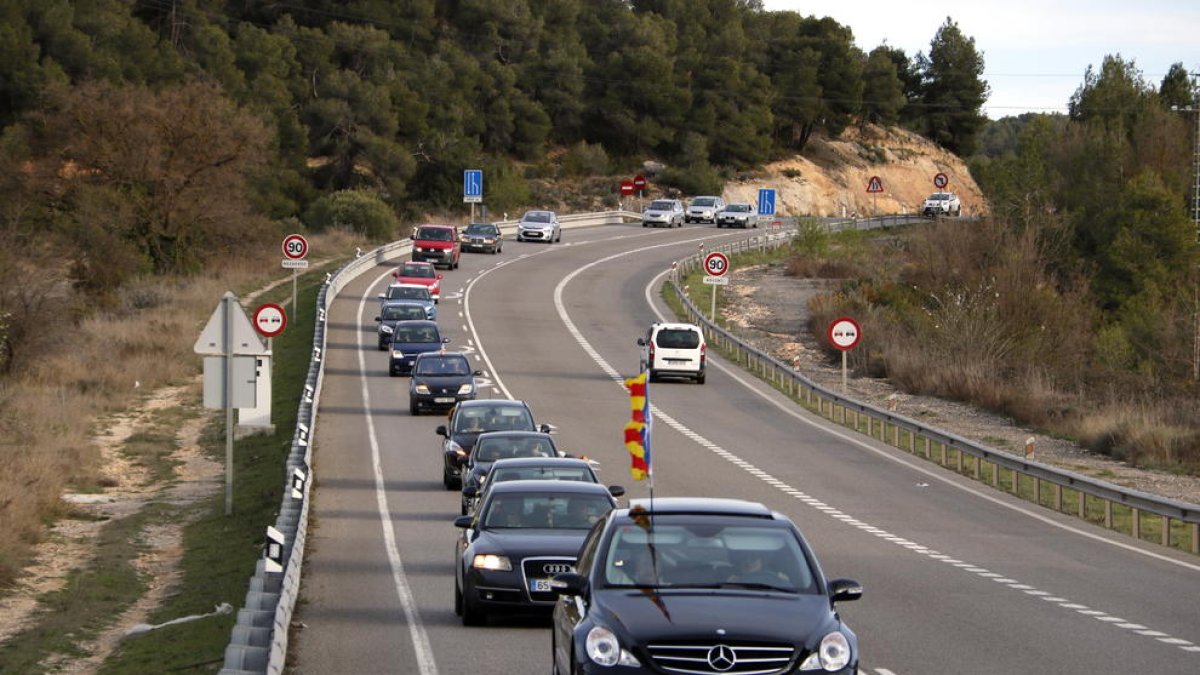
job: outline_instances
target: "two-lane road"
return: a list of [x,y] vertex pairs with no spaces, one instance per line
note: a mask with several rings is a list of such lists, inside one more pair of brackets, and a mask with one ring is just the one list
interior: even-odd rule
[[[652,384],[656,494],[725,496],[761,501],[795,519],[814,546],[828,575],[856,577],[866,588],[864,599],[841,610],[860,637],[864,671],[884,674],[1041,672],[1054,673],[1200,673],[1200,561],[1132,541],[1034,507],[843,430],[830,428],[711,353],[708,384]],[[495,620],[486,628],[463,628],[453,612],[453,559],[458,496],[440,485],[439,416],[409,417],[406,378],[389,378],[374,336],[375,298],[391,269],[382,266],[344,289],[331,309],[326,375],[316,442],[313,524],[292,652],[296,673],[535,673],[548,671],[549,630],[544,619]],[[564,449],[600,460],[604,482],[624,484],[633,498],[647,495],[647,485],[630,481],[620,431],[630,412],[619,378],[636,373],[637,339],[655,319],[670,317],[655,290],[670,262],[695,252],[697,245],[752,235],[694,226],[670,230],[614,226],[565,231],[563,244],[510,243],[500,255],[464,255],[461,270],[446,272],[439,321],[455,348],[470,351],[491,384],[482,395],[528,400],[539,420],[554,423]]]

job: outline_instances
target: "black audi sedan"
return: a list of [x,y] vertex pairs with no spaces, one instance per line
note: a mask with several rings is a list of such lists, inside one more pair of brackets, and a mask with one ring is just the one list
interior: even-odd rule
[[605,673],[614,675],[670,672],[703,674],[856,673],[859,660],[857,638],[837,612],[836,602],[860,599],[863,588],[851,579],[826,580],[812,551],[797,527],[785,516],[754,502],[719,499],[664,498],[634,501],[629,509],[615,510],[589,533],[578,555],[577,572],[558,574],[551,584],[560,596],[553,610],[552,655],[554,673]]
[[480,434],[467,458],[461,479],[462,485],[461,515],[467,515],[473,505],[466,493],[477,493],[482,477],[486,475],[496,460],[523,457],[534,457],[557,458],[566,456],[557,447],[552,436],[548,433],[533,431],[493,431]]
[[472,369],[467,356],[461,353],[427,352],[417,355],[412,368],[409,386],[409,406],[410,414],[415,416],[427,409],[449,409],[461,401],[475,399],[477,392],[475,377],[482,375],[481,371]]
[[616,505],[614,497],[600,484],[575,481],[518,480],[495,484],[474,516],[461,516],[454,522],[463,532],[458,542],[455,587],[455,610],[465,625],[482,625],[490,614],[521,612],[549,612],[557,599],[549,584],[556,575],[574,571],[577,553],[590,528],[605,517]]
[[448,425],[439,425],[434,432],[443,438],[442,445],[443,461],[442,465],[443,483],[446,489],[461,488],[462,470],[480,433],[492,431],[537,431],[549,434],[554,428],[547,424],[535,425],[532,412],[526,403],[518,400],[500,399],[477,399],[461,402],[450,412]]

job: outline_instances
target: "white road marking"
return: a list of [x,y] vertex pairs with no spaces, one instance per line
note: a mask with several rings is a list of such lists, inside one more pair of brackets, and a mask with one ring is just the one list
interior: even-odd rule
[[[429,639],[411,590],[397,546],[394,528],[390,513],[381,463],[381,454],[373,417],[365,360],[366,348],[360,345],[358,356],[362,395],[372,460],[377,507],[394,586],[407,623],[420,675],[438,675],[438,670]],[[363,324],[364,308],[367,300],[364,296],[359,302],[357,322]],[[372,287],[391,274],[386,271],[373,281]]]

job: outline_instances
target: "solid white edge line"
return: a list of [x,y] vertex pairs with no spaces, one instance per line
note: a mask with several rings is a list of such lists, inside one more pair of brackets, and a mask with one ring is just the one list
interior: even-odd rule
[[[438,670],[429,638],[423,624],[405,572],[396,541],[394,526],[391,520],[381,461],[381,454],[372,413],[365,357],[366,350],[360,336],[358,358],[362,395],[372,460],[377,504],[386,551],[392,573],[393,583],[407,623],[419,671],[423,675],[438,675]],[[364,296],[359,302],[357,324],[363,325],[364,308],[368,298]],[[369,287],[373,287],[391,273],[385,272],[375,279]]]

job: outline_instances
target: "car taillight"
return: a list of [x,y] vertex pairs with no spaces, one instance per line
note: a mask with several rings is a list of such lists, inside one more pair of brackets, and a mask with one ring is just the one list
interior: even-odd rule
[[706,345],[703,343],[700,347],[700,365],[703,366],[706,360]]
[[655,346],[653,342],[650,342],[648,346],[648,358],[651,364],[653,364],[655,356]]

